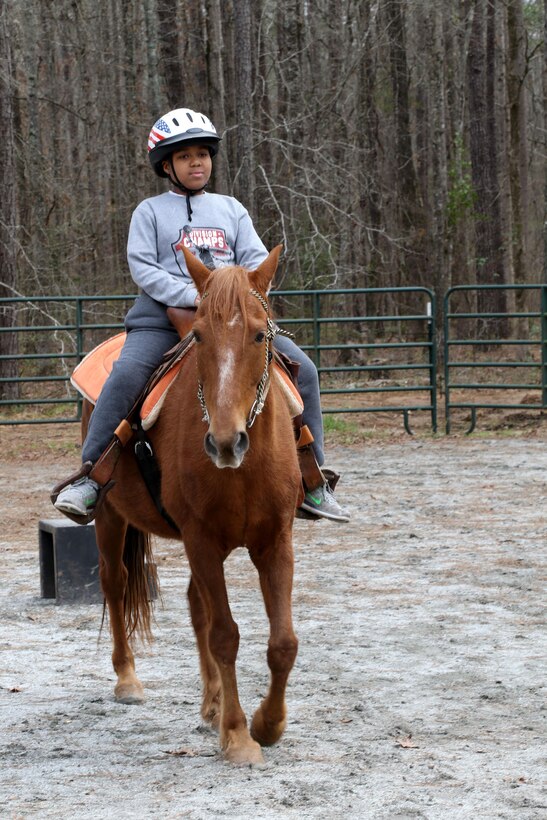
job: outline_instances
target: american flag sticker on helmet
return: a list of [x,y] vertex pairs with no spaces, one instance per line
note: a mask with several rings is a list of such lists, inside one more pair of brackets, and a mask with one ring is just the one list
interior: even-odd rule
[[168,136],[171,132],[169,126],[163,119],[159,119],[151,129],[148,140],[148,151],[152,150],[156,144],[160,142]]

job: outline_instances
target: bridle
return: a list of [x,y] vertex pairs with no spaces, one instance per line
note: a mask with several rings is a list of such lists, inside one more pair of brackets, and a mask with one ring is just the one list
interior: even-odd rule
[[[248,291],[259,300],[267,315],[267,329],[265,337],[265,360],[263,372],[257,386],[255,399],[251,407],[246,422],[246,428],[252,427],[257,417],[263,410],[270,385],[270,376],[269,369],[272,358],[272,353],[270,348],[270,344],[278,334],[285,335],[291,337],[294,335],[289,332],[281,329],[274,323],[269,314],[269,306],[267,300],[263,297],[261,293],[254,289]],[[210,417],[206,406],[202,383],[198,380],[198,387],[197,396],[203,412],[203,421],[209,423]],[[202,300],[206,298],[208,292],[205,292],[201,298]]]

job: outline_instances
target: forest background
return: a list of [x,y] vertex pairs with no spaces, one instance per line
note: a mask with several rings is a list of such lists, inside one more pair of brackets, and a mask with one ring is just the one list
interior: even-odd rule
[[[0,11],[0,119],[2,123],[0,296],[133,293],[124,253],[131,212],[140,200],[166,187],[152,173],[146,155],[147,134],[154,121],[168,109],[184,106],[207,112],[224,138],[215,166],[212,190],[237,196],[248,208],[267,247],[283,242],[286,252],[277,283],[285,288],[428,286],[440,297],[449,286],[470,283],[535,283],[544,281],[545,254],[547,94],[547,0],[293,0],[281,3],[270,0],[3,0]],[[504,291],[494,296],[503,310],[513,298]]]

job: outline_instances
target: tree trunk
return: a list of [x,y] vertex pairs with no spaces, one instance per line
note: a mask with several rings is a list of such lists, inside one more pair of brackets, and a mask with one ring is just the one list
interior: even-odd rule
[[[495,8],[485,0],[475,0],[468,56],[468,80],[470,147],[473,182],[476,194],[475,241],[476,274],[478,284],[503,284],[499,192],[497,158],[497,135],[495,77]],[[500,312],[504,310],[505,300],[503,291],[479,291],[477,303],[480,312]],[[502,329],[501,321],[484,321],[481,333],[487,338],[499,336]]]
[[253,215],[254,209],[254,195],[253,172],[254,165],[253,148],[252,66],[251,23],[251,0],[234,0],[234,40],[236,75],[236,83],[235,94],[237,106],[236,111],[237,136],[236,140],[238,169],[235,182],[238,197]]
[[[543,101],[543,157],[547,156],[547,0],[543,0]],[[547,164],[544,160],[543,167],[543,275],[542,282],[547,282]]]
[[[508,147],[509,159],[509,179],[511,206],[512,257],[515,283],[526,283],[529,267],[529,186],[526,89],[524,83],[527,71],[526,59],[527,39],[524,23],[522,0],[507,0],[507,90],[509,143]],[[519,310],[525,307],[526,301],[524,292],[517,293],[516,304]]]
[[[221,6],[220,0],[207,0],[208,56],[209,86],[210,90],[207,114],[212,120],[221,136],[226,130],[226,118],[225,105],[226,89],[224,77],[225,72],[224,57],[224,47]],[[214,178],[215,188],[219,193],[227,194],[229,190],[229,165],[225,144],[221,144],[221,150],[215,160],[214,167]]]
[[446,63],[444,32],[444,0],[436,0],[429,16],[429,25],[424,26],[429,35],[429,68],[428,84],[430,101],[429,105],[430,177],[431,181],[427,207],[431,229],[428,237],[429,251],[427,255],[430,271],[430,283],[436,294],[438,328],[442,327],[441,314],[444,294],[451,283],[451,272],[449,268],[447,217],[448,185],[447,116],[445,73]]
[[395,169],[396,205],[400,222],[399,229],[403,234],[405,251],[402,265],[401,278],[397,283],[401,285],[421,283],[423,266],[420,256],[423,252],[423,230],[424,224],[411,137],[412,132],[410,113],[410,82],[407,58],[407,49],[405,25],[405,5],[402,0],[386,0],[385,7],[388,29],[390,56],[390,71],[394,110]]
[[409,225],[413,224],[413,209],[417,199],[417,184],[413,158],[411,135],[409,105],[409,81],[406,48],[406,38],[404,24],[404,11],[401,4],[401,0],[386,0],[386,10],[390,27],[390,61],[391,79],[394,98],[394,109],[397,169],[399,176],[399,188],[403,198],[402,202],[403,216],[405,224]]
[[161,70],[157,74],[163,78],[164,94],[167,101],[167,106],[171,110],[182,106],[185,96],[185,77],[186,71],[179,50],[178,28],[177,24],[180,11],[178,2],[158,0],[157,7],[159,46],[161,61]]
[[[0,9],[0,120],[3,124],[2,157],[0,164],[0,200],[2,204],[2,213],[0,219],[0,298],[16,296],[17,275],[16,266],[16,230],[17,220],[15,143],[13,109],[13,76],[11,38],[8,26],[6,0]],[[3,329],[16,325],[17,307],[3,306],[0,310],[0,379],[13,379],[17,374],[17,366],[13,357],[17,351],[17,334]],[[15,398],[18,394],[18,385],[13,381],[0,382],[0,398]]]

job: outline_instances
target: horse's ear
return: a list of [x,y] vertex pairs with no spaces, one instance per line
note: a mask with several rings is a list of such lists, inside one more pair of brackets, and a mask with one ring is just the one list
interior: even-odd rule
[[201,296],[205,290],[205,285],[212,272],[192,253],[183,245],[182,250],[188,271],[194,282]]
[[250,278],[257,288],[264,293],[268,292],[272,280],[276,272],[280,255],[283,249],[281,244],[272,249],[268,256],[255,271],[250,274]]

